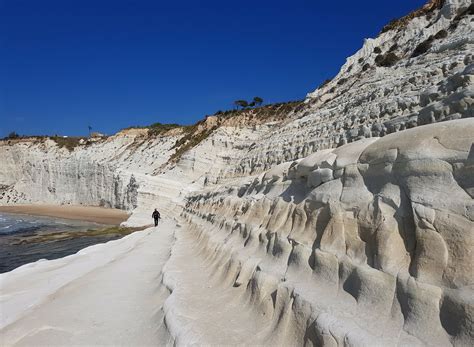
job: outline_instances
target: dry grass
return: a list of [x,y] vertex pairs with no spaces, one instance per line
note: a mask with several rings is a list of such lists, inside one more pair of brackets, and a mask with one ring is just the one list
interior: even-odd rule
[[216,123],[211,127],[206,127],[206,118],[191,126],[187,126],[183,127],[184,136],[177,141],[173,147],[176,151],[171,156],[168,162],[171,163],[175,163],[179,161],[183,155],[185,153],[198,145],[206,139],[225,121],[239,117],[246,117],[257,122],[272,120],[284,119],[290,112],[294,112],[302,110],[305,105],[303,101],[291,101],[291,102],[271,104],[254,108],[248,108],[239,110],[217,111],[214,115],[217,119]]
[[150,125],[144,126],[130,126],[121,130],[138,129],[147,129],[148,131],[148,135],[151,136],[158,136],[163,134],[169,131],[170,130],[177,128],[184,127],[184,126],[174,123],[163,123],[157,122]]
[[167,132],[170,130],[177,128],[182,127],[181,125],[175,123],[169,124],[164,124],[157,122],[147,127],[148,129],[148,134],[152,136],[157,136]]
[[201,131],[197,131],[196,126],[192,126],[185,129],[186,134],[180,139],[176,143],[173,148],[176,148],[176,150],[170,157],[169,162],[176,163],[182,156],[185,153],[196,146],[210,136],[219,126],[215,126],[209,129],[206,129]]
[[68,137],[66,138],[57,136],[53,136],[52,138],[51,136],[51,140],[55,141],[59,148],[65,148],[69,150],[69,151],[73,151],[74,149],[80,145],[80,141],[82,140],[86,141],[86,139],[81,137]]
[[421,8],[416,10],[401,18],[392,20],[386,25],[382,28],[381,33],[384,33],[391,30],[397,30],[402,28],[406,26],[412,19],[426,15],[428,15],[434,11],[434,10],[439,9],[445,4],[445,0],[430,0]]

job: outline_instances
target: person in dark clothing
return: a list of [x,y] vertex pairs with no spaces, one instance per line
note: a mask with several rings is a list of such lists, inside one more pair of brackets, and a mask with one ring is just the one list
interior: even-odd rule
[[158,222],[161,217],[159,212],[158,212],[156,208],[155,208],[154,212],[152,214],[152,218],[154,219],[155,227],[158,225]]

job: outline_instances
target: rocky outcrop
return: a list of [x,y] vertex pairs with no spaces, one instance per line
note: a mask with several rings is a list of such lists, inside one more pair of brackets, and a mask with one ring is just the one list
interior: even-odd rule
[[[262,310],[273,317],[273,327],[264,340],[283,345],[311,343],[318,345],[470,345],[474,338],[472,328],[474,307],[472,285],[474,212],[472,163],[474,120],[459,120],[416,128],[382,137],[358,141],[335,149],[317,152],[301,160],[282,164],[244,185],[197,193],[190,195],[183,215],[193,227],[204,251],[213,260],[212,265],[234,286],[244,286],[246,299],[257,310]],[[274,331],[286,332],[274,337]]]

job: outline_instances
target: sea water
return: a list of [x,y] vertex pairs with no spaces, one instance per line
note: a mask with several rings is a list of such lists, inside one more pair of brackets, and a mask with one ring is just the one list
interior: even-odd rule
[[55,218],[3,213],[0,213],[0,273],[10,271],[19,266],[42,259],[54,259],[66,256],[75,253],[81,249],[94,244],[108,241],[115,237],[97,236],[70,238],[55,240],[53,234],[65,232],[72,233],[93,229],[94,230],[105,228],[107,226],[99,224],[88,222]]

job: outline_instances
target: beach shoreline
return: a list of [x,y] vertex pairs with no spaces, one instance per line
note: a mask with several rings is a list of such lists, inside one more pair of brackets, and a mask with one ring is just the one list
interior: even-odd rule
[[95,206],[69,205],[32,204],[26,205],[8,205],[0,206],[0,212],[18,214],[37,216],[41,216],[74,220],[77,220],[91,222],[108,225],[119,225],[128,219],[129,215],[126,211]]

